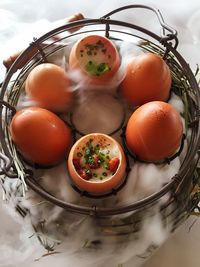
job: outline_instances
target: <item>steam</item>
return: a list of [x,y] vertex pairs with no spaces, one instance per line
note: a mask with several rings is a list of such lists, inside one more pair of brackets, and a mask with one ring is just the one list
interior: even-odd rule
[[38,104],[37,102],[32,100],[26,95],[24,94],[26,93],[22,93],[19,98],[18,102],[17,109],[20,110],[24,108],[27,108],[33,106],[37,106]]
[[137,200],[139,200],[159,191],[163,185],[169,182],[171,178],[175,175],[180,167],[180,160],[176,157],[169,165],[165,164],[161,165],[149,164],[140,163],[136,162],[133,167],[130,173],[130,178],[127,183],[126,187],[121,190],[118,195],[119,203],[125,203],[123,204],[133,203]]
[[[89,92],[83,94],[82,95],[80,91],[79,97],[81,95],[74,106],[72,110],[73,116],[72,114],[72,119],[73,123],[78,130],[86,134],[96,132],[108,134],[116,130],[120,125],[123,120],[124,115],[123,104],[118,98],[110,94]],[[63,119],[65,119],[66,115],[62,115]]]

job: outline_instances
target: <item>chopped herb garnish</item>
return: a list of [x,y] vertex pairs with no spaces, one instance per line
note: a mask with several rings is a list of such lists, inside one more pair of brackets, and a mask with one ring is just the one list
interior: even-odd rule
[[85,155],[89,157],[91,153],[91,149],[89,148],[87,148],[85,152]]
[[97,69],[99,73],[103,73],[109,70],[109,68],[108,64],[104,63],[100,63],[97,68]]
[[99,76],[109,71],[110,69],[109,65],[106,63],[102,63],[98,64],[97,62],[93,61],[89,60],[91,61],[88,61],[85,67],[87,72],[88,72],[92,75]]
[[105,161],[103,157],[100,157],[100,163],[104,163],[104,161]]
[[108,175],[106,174],[108,173],[104,172],[101,174],[106,177]]
[[88,147],[85,152],[84,158],[85,160],[86,165],[89,161],[91,153],[91,151]]
[[104,168],[108,170],[109,168],[109,164],[106,162],[104,162],[103,165]]

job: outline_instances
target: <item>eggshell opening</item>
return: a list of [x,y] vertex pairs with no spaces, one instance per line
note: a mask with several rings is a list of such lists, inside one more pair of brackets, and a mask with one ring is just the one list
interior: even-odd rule
[[[80,190],[85,191],[89,193],[96,194],[102,194],[107,193],[116,188],[123,182],[125,174],[126,166],[126,161],[124,153],[122,148],[120,144],[108,135],[96,133],[92,133],[85,136],[79,139],[73,146],[69,154],[68,161],[68,168],[71,178],[74,183]],[[85,144],[92,139],[96,143],[100,143],[100,144],[104,143],[104,145],[109,147],[114,150],[114,154],[118,155],[119,159],[119,164],[117,169],[114,174],[107,178],[107,177],[102,180],[98,179],[85,180],[79,175],[74,165],[73,160],[80,148],[85,147]]]
[[[89,35],[81,39],[72,47],[69,58],[69,67],[72,69],[80,69],[82,73],[90,78],[92,82],[98,83],[98,81],[105,81],[113,77],[119,68],[120,64],[120,59],[119,54],[115,46],[109,39],[99,35]],[[98,68],[103,66],[103,63],[105,68],[101,71],[97,72]],[[97,64],[97,66],[93,65]]]

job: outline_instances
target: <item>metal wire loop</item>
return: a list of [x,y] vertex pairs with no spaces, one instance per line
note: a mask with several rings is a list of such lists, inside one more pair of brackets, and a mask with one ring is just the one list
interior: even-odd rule
[[2,107],[4,106],[10,110],[11,110],[12,114],[12,117],[16,112],[16,108],[12,106],[12,105],[7,102],[3,100],[0,100],[0,108],[4,108]]
[[[121,11],[128,9],[134,9],[138,8],[150,10],[155,13],[158,19],[161,26],[162,33],[161,34],[162,39],[167,41],[175,39],[176,43],[176,48],[178,44],[177,40],[178,40],[176,36],[177,36],[177,31],[168,25],[166,24],[160,11],[161,10],[145,5],[128,5],[116,9],[108,13],[101,18],[108,18],[113,15]],[[167,31],[171,34],[166,34],[166,32]]]

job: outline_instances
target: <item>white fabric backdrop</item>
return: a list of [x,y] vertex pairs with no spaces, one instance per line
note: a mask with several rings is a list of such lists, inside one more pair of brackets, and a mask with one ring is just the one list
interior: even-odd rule
[[[103,15],[113,9],[123,5],[136,3],[147,4],[159,8],[162,12],[166,22],[178,30],[180,43],[178,50],[183,55],[190,65],[194,68],[196,63],[200,63],[200,5],[199,0],[170,0],[162,2],[158,0],[129,1],[111,0],[75,0],[71,1],[59,0],[51,0],[47,1],[35,0],[0,0],[0,61],[2,62],[3,58],[15,51],[24,47],[32,41],[32,36],[36,37],[59,24],[58,20],[64,19],[74,13],[80,11],[87,17],[95,18]],[[189,232],[190,227],[196,219],[193,217],[180,228],[174,236],[170,238],[158,252],[145,265],[145,267],[200,267],[199,258],[200,232],[200,225],[198,219]],[[7,207],[0,202],[0,212],[1,216],[0,223],[0,267],[16,267],[15,257],[24,256],[17,251],[17,245],[21,242],[19,234],[21,226],[13,221],[6,211]],[[142,15],[135,12],[128,19],[135,23],[141,23],[153,30],[156,30],[155,21],[146,12]],[[1,262],[2,254],[8,253],[8,263],[6,264]],[[5,70],[2,64],[0,66],[0,82],[5,74]],[[47,266],[50,259],[46,259],[43,266]],[[16,249],[11,252],[9,249],[11,246]],[[25,262],[20,267],[29,266]],[[127,19],[124,13],[122,18]],[[39,266],[36,262],[33,266]],[[81,266],[81,264],[75,267]]]

